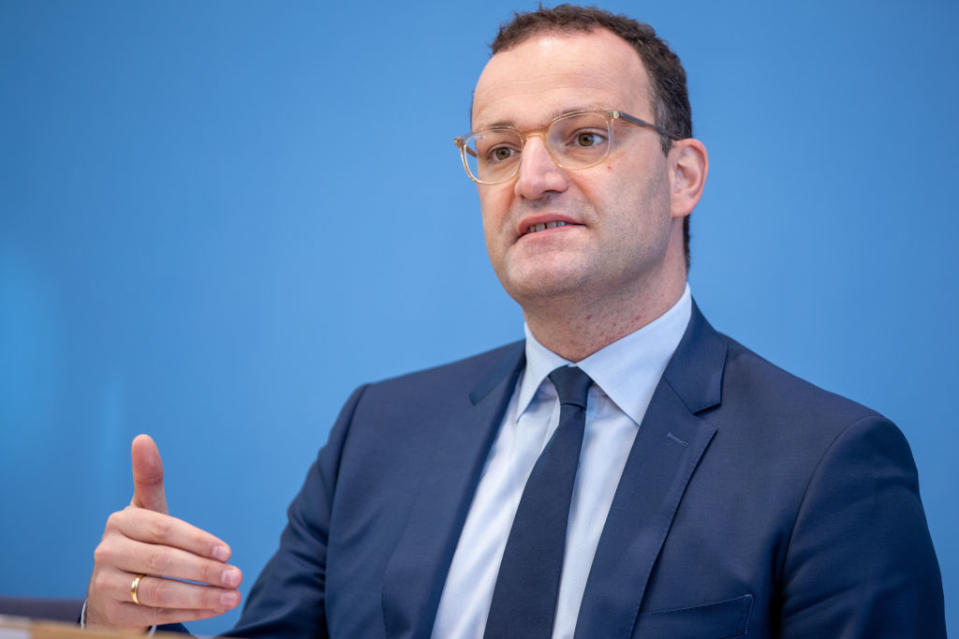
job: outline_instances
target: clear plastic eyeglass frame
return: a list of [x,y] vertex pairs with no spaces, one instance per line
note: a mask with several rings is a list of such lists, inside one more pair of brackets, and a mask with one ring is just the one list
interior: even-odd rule
[[[496,184],[512,180],[519,172],[520,162],[513,161],[507,171],[493,179],[486,179],[474,174],[470,167],[470,157],[478,161],[477,154],[471,144],[484,136],[500,133],[513,135],[519,140],[519,148],[515,151],[521,151],[530,137],[541,137],[548,152],[554,163],[559,167],[572,170],[584,169],[597,165],[607,158],[613,143],[613,121],[618,120],[652,130],[663,136],[673,140],[681,140],[681,136],[659,126],[617,110],[609,111],[580,111],[562,114],[549,122],[545,128],[523,133],[512,127],[496,127],[474,132],[454,138],[454,143],[459,149],[463,165],[470,179],[479,184]],[[574,118],[591,115],[600,116],[605,120],[607,145],[605,144],[603,153],[584,162],[577,160],[563,160],[562,156],[552,148],[550,133],[558,123],[569,122]]]

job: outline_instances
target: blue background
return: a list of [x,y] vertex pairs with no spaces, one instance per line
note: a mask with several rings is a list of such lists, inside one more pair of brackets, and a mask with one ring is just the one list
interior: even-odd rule
[[[521,314],[497,283],[485,255],[475,189],[462,171],[451,137],[467,131],[470,94],[498,24],[532,3],[494,2],[335,7],[315,2],[71,2],[0,0],[0,519],[0,594],[82,596],[106,516],[130,501],[129,442],[139,431],[153,434],[164,453],[172,512],[228,540],[249,587],[275,546],[287,506],[348,393],[358,384],[458,358],[521,336]],[[950,629],[959,634],[959,466],[953,461],[959,445],[953,407],[957,390],[957,150],[959,146],[959,3],[944,1],[690,2],[603,3],[652,23],[680,54],[688,71],[696,132],[711,151],[711,171],[704,199],[693,215],[693,292],[712,323],[786,369],[884,412],[901,426],[914,448],[928,520],[942,567]],[[230,627],[231,616],[191,626],[206,634]]]

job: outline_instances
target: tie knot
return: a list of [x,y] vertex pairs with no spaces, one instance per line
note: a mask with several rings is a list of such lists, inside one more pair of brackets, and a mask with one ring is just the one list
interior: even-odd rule
[[592,381],[590,377],[578,367],[564,366],[556,369],[548,376],[556,389],[561,404],[572,404],[584,409],[586,407],[588,391]]

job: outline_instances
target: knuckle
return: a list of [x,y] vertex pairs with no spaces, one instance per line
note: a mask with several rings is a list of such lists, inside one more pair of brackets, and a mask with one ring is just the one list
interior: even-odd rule
[[106,562],[109,554],[109,551],[104,547],[104,543],[101,542],[95,549],[93,554],[94,558],[95,564],[98,564]]
[[157,579],[148,579],[141,582],[140,595],[141,601],[149,602],[150,607],[167,607],[170,597],[168,590],[165,586],[165,580]]
[[162,575],[169,569],[170,562],[163,551],[152,551],[147,558],[148,572],[153,575]]
[[106,591],[109,587],[109,579],[102,571],[98,571],[94,573],[92,581],[93,589],[96,591]]
[[183,593],[179,608],[186,609],[195,609],[201,607],[199,604],[205,600],[203,593],[204,588],[200,586],[192,586]]
[[206,556],[213,557],[214,549],[220,544],[209,537],[202,532],[198,531],[191,534],[190,539],[190,543],[197,549],[204,553]]
[[213,583],[219,581],[215,573],[216,572],[212,566],[208,563],[204,562],[199,566],[199,580],[205,583]]
[[109,543],[102,541],[94,550],[94,556],[95,564],[105,564],[109,565],[115,560],[115,553],[112,547]]
[[164,517],[159,517],[150,523],[150,532],[155,539],[164,539],[170,535],[171,531],[171,520]]
[[108,517],[106,522],[105,531],[111,531],[118,530],[122,522],[123,515],[123,511],[118,511],[113,513]]

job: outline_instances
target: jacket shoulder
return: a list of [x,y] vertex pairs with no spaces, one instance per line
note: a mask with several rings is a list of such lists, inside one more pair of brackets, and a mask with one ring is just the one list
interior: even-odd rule
[[772,415],[790,415],[801,423],[846,424],[868,417],[884,419],[878,412],[853,400],[824,389],[781,368],[729,337],[722,335],[728,346],[723,385],[723,403],[748,404],[755,410]]

